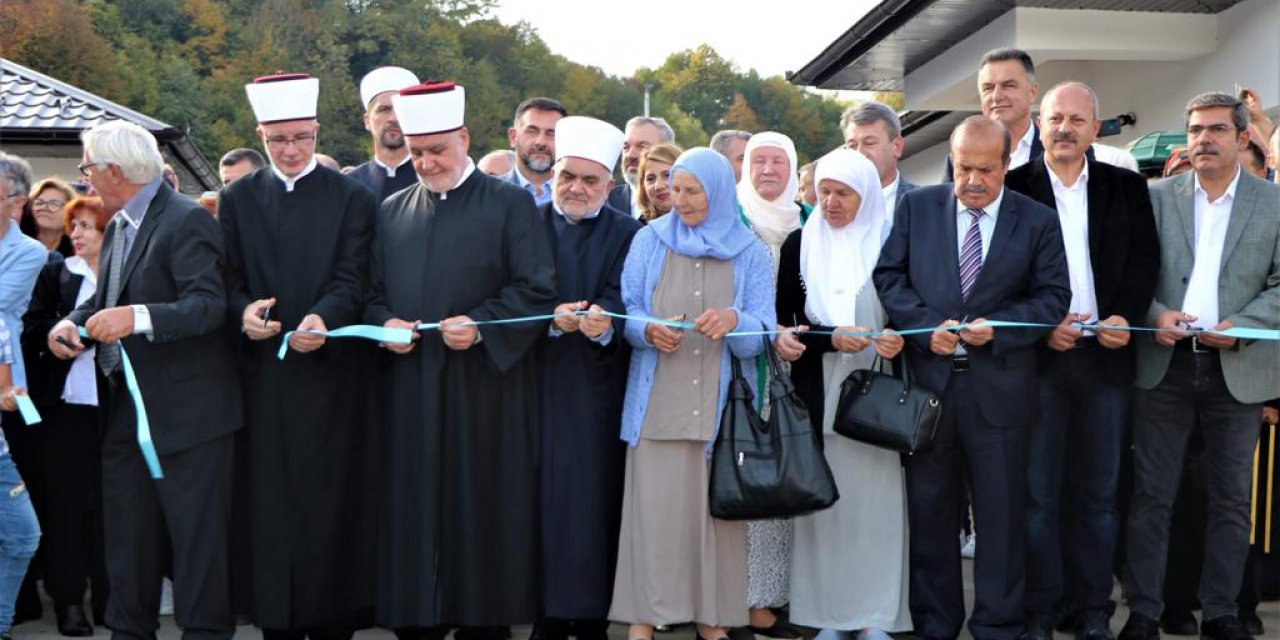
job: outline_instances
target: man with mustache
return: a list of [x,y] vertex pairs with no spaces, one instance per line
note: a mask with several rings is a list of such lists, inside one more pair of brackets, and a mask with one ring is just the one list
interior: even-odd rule
[[1003,187],[1012,141],[1000,122],[972,115],[952,134],[951,151],[955,161],[954,184],[918,188],[906,194],[896,210],[894,224],[872,277],[892,327],[937,327],[932,334],[909,336],[903,352],[914,383],[939,395],[943,409],[932,449],[912,455],[906,463],[910,528],[910,599],[915,638],[945,640],[957,637],[965,620],[960,552],[953,537],[960,528],[961,464],[970,470],[975,520],[982,528],[983,546],[975,561],[975,607],[968,626],[975,640],[1016,640],[1024,631],[1024,511],[1026,480],[1027,432],[1035,417],[1037,346],[1048,330],[1031,328],[993,328],[986,319],[1055,324],[1066,315],[1072,295],[1058,216],[1050,208]]
[[511,149],[516,153],[513,169],[503,179],[522,188],[532,196],[537,206],[543,206],[552,201],[552,167],[555,157],[556,123],[568,113],[560,103],[550,98],[536,97],[521,102],[516,109],[512,125],[507,132]]
[[368,186],[380,202],[390,195],[415,183],[416,175],[410,163],[409,153],[403,135],[391,104],[391,99],[399,90],[419,83],[417,76],[405,68],[393,66],[385,66],[372,70],[362,78],[360,86],[360,95],[365,111],[363,118],[364,127],[371,135],[374,147],[374,155],[371,160],[356,167],[347,175]]
[[640,219],[643,212],[636,199],[636,192],[643,187],[639,183],[639,165],[641,157],[648,149],[658,144],[674,142],[675,137],[673,128],[661,117],[635,116],[628,121],[625,128],[623,147],[623,171],[624,183],[616,186],[610,193],[608,201],[609,205],[621,211],[628,212],[636,219]]
[[1131,333],[1123,330],[1083,330],[1076,323],[1126,327],[1141,325],[1154,292],[1160,255],[1150,197],[1142,175],[1085,157],[1100,125],[1098,99],[1090,87],[1069,81],[1054,87],[1044,96],[1038,122],[1045,155],[1007,174],[1007,186],[1055,209],[1061,226],[1072,292],[1070,310],[1039,348],[1039,410],[1029,433],[1027,532],[1027,640],[1051,640],[1055,624],[1070,619],[1078,640],[1109,640],[1113,560],[1121,526],[1116,501],[1122,452],[1127,440],[1130,390],[1135,370]]
[[[442,640],[452,626],[458,626],[457,640],[497,640],[510,635],[506,625],[532,623],[540,613],[538,375],[533,350],[548,331],[545,321],[480,326],[470,323],[550,314],[557,302],[555,264],[532,197],[518,187],[480,172],[468,156],[470,133],[464,122],[464,88],[449,82],[433,82],[402,90],[392,103],[405,133],[419,183],[388,198],[379,209],[372,251],[373,286],[364,317],[366,323],[412,330],[417,337],[409,344],[387,344],[385,405],[388,443],[381,458],[387,479],[379,551],[378,622],[404,640]],[[441,324],[417,335],[420,322]]]
[[1186,108],[1191,171],[1151,186],[1162,260],[1156,291],[1144,323],[1161,331],[1135,336],[1138,352],[1134,421],[1134,491],[1129,513],[1125,579],[1131,614],[1119,637],[1123,640],[1158,640],[1171,514],[1189,438],[1197,427],[1203,435],[1207,501],[1205,556],[1198,593],[1202,610],[1201,637],[1216,640],[1246,640],[1251,637],[1240,622],[1237,601],[1249,548],[1251,475],[1262,403],[1280,395],[1280,341],[1236,339],[1220,332],[1235,327],[1280,329],[1280,188],[1242,171],[1238,160],[1248,143],[1249,112],[1235,96],[1210,92],[1191,99]]
[[[364,387],[375,351],[371,345],[352,341],[327,343],[323,332],[360,321],[368,284],[369,243],[376,204],[374,193],[359,183],[316,162],[318,80],[305,74],[279,74],[255,79],[246,89],[271,166],[230,183],[219,195],[219,217],[226,244],[227,315],[234,324],[234,353],[239,357],[245,398],[247,479],[252,616],[266,640],[343,640],[371,622],[373,599],[371,508],[374,470],[363,458],[368,434],[377,433],[376,412]],[[298,329],[286,342],[291,352],[282,363],[276,356],[284,331]]]
[[613,125],[597,119],[572,116],[558,122],[553,202],[539,209],[540,221],[555,255],[559,313],[568,314],[554,320],[539,348],[539,377],[541,389],[541,506],[543,589],[543,613],[531,636],[535,640],[564,640],[571,634],[579,640],[606,640],[621,514],[625,445],[617,436],[631,351],[622,335],[622,323],[597,312],[625,313],[620,284],[624,260],[640,223],[604,203],[613,185],[612,172],[620,154],[624,134]]

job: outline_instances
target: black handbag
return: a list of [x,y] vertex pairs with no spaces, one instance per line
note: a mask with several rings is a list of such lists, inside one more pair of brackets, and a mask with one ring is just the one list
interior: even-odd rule
[[927,390],[912,386],[906,366],[901,367],[902,379],[878,371],[881,358],[877,357],[871,369],[854,370],[842,383],[837,411],[833,427],[836,432],[857,441],[906,454],[912,454],[929,449],[932,445],[942,409],[939,398]]
[[754,398],[738,359],[731,356],[733,374],[712,455],[709,499],[711,516],[727,520],[753,520],[795,516],[829,507],[839,498],[834,479],[821,448],[820,433],[812,428],[807,408],[797,395],[790,379],[782,370],[772,344],[766,336],[765,348],[772,377],[767,389],[771,411],[767,422],[754,410]]

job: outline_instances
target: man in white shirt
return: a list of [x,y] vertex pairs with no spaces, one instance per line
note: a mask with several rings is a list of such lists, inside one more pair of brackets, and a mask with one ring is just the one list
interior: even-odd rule
[[515,156],[512,170],[503,179],[522,188],[531,195],[539,207],[552,201],[552,166],[555,156],[555,135],[556,123],[568,113],[559,102],[552,99],[540,97],[527,99],[520,103],[515,112],[512,126],[508,131],[508,139]]
[[1069,311],[1039,348],[1039,409],[1029,433],[1030,454],[1028,466],[1026,640],[1051,640],[1054,628],[1066,619],[1080,640],[1110,640],[1109,617],[1113,562],[1120,521],[1115,499],[1128,426],[1130,395],[1134,374],[1134,354],[1130,332],[1120,329],[1084,329],[1076,325],[1123,326],[1141,325],[1154,293],[1160,255],[1149,193],[1142,175],[1086,157],[1100,125],[1097,95],[1086,85],[1069,81],[1047,91],[1041,107],[1039,128],[1045,154],[1008,174],[1005,185],[1056,210],[1062,231],[1072,293]]
[[[978,73],[978,86],[981,112],[984,116],[1001,122],[1008,131],[1012,141],[1009,169],[1016,169],[1045,152],[1039,134],[1031,115],[1031,107],[1039,94],[1039,86],[1036,79],[1034,63],[1028,53],[1019,49],[1006,48],[989,51],[983,56]],[[948,156],[943,182],[953,182],[952,158]]]
[[898,169],[898,163],[905,146],[905,141],[901,134],[901,123],[896,113],[889,106],[875,102],[867,102],[844,112],[840,124],[846,147],[860,152],[874,164],[878,172],[886,209],[886,219],[889,224],[885,227],[886,235],[892,225],[896,207],[902,196],[917,186],[902,176]]
[[1236,601],[1249,548],[1251,475],[1262,403],[1280,395],[1280,342],[1232,337],[1221,332],[1234,328],[1280,329],[1280,189],[1240,170],[1239,155],[1248,143],[1248,110],[1232,95],[1208,92],[1193,99],[1187,106],[1187,132],[1193,171],[1155,184],[1151,191],[1160,239],[1162,266],[1147,322],[1160,332],[1137,336],[1139,358],[1133,427],[1135,486],[1128,523],[1126,589],[1132,614],[1120,635],[1122,640],[1158,640],[1171,512],[1189,436],[1197,428],[1203,433],[1208,503],[1204,566],[1198,594],[1202,609],[1201,637],[1216,640],[1247,640],[1250,636],[1239,621]]

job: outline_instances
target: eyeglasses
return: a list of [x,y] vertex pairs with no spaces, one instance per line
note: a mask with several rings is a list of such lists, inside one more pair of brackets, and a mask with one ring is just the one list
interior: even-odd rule
[[302,133],[291,137],[283,136],[273,136],[265,137],[264,140],[268,145],[278,147],[286,147],[290,144],[297,146],[302,146],[307,143],[312,142],[316,139],[316,133]]
[[97,162],[81,162],[77,167],[78,172],[83,176],[87,178],[89,175],[88,169],[91,167],[100,166],[107,163]]
[[1215,137],[1221,137],[1229,134],[1236,130],[1234,126],[1225,124],[1214,124],[1209,126],[1199,125],[1191,125],[1187,127],[1187,132],[1190,136],[1195,137],[1202,135],[1206,132]]
[[19,197],[23,194],[17,193],[11,194],[0,196],[0,202],[6,201],[15,198]]
[[65,206],[66,202],[62,200],[52,199],[47,200],[41,199],[32,200],[32,209],[39,209],[60,210]]

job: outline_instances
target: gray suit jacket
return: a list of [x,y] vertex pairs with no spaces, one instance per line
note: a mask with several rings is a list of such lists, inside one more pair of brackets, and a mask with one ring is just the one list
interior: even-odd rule
[[[1226,236],[1219,281],[1219,318],[1236,326],[1273,329],[1280,328],[1280,186],[1261,180],[1242,171],[1237,188]],[[1150,188],[1161,249],[1161,268],[1156,292],[1146,319],[1151,327],[1162,311],[1181,308],[1193,267],[1195,227],[1193,171],[1156,183]],[[1259,403],[1280,397],[1280,341],[1238,341],[1237,348],[1221,352],[1221,362],[1226,385],[1234,398],[1243,403]],[[1164,378],[1173,350],[1157,345],[1151,333],[1138,336],[1138,373],[1136,383],[1142,389],[1153,389]]]

